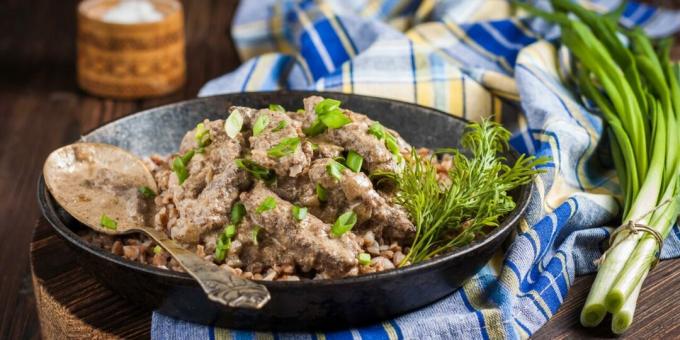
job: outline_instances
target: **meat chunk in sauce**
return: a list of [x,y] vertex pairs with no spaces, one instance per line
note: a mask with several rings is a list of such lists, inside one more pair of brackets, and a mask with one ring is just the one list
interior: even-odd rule
[[[228,214],[234,201],[241,190],[248,186],[249,180],[244,171],[238,168],[234,161],[240,154],[242,150],[241,140],[228,138],[223,128],[224,120],[217,120],[204,122],[209,131],[211,143],[205,149],[203,153],[195,153],[188,165],[189,177],[180,185],[177,176],[173,175],[169,178],[168,184],[174,204],[179,214],[176,224],[170,230],[172,238],[184,243],[197,243],[203,235],[224,225],[228,220]],[[193,131],[188,133],[183,140],[180,150],[190,151],[196,147]]]
[[322,220],[331,223],[336,219],[338,215],[352,209],[357,215],[359,223],[365,226],[376,235],[388,241],[398,241],[403,242],[411,240],[415,232],[415,227],[404,210],[396,205],[389,203],[387,199],[376,191],[367,175],[361,172],[356,173],[346,168],[342,170],[340,178],[336,178],[330,175],[328,169],[330,163],[335,161],[331,159],[319,159],[314,161],[309,171],[309,177],[311,182],[319,184],[328,191],[328,200],[325,205],[311,208]]
[[[370,173],[377,171],[386,171],[393,172],[398,171],[398,165],[397,160],[390,150],[386,147],[384,141],[380,140],[375,136],[369,133],[370,126],[375,122],[364,115],[355,113],[349,110],[343,110],[343,113],[350,118],[352,122],[338,129],[328,129],[317,138],[325,144],[335,145],[347,150],[353,150],[363,157],[364,161],[364,168]],[[317,116],[315,110],[315,106],[325,98],[317,96],[312,96],[304,99],[305,114],[297,113],[292,117],[300,122],[303,128],[309,128],[314,122]],[[384,129],[389,133],[393,135],[397,141],[398,147],[404,151],[408,148],[408,145],[394,130]]]
[[[263,184],[258,182],[251,191],[241,194],[241,200],[246,208],[248,219],[251,224],[260,226],[264,232],[261,236],[263,239],[270,238],[277,246],[271,249],[278,252],[283,252],[292,258],[295,264],[304,272],[314,270],[318,273],[322,273],[329,277],[340,277],[349,274],[358,264],[356,257],[361,249],[351,234],[347,233],[336,239],[329,234],[330,226],[312,215],[308,215],[301,221],[296,220],[292,213],[293,204],[282,199]],[[272,198],[275,203],[274,207],[265,211],[257,212],[259,208],[267,198]]]
[[[303,112],[284,112],[235,106],[228,109],[242,116],[243,128],[232,138],[225,133],[224,120],[203,121],[210,135],[210,144],[198,145],[194,131],[188,132],[181,141],[179,156],[194,150],[194,155],[186,166],[189,174],[182,185],[167,163],[158,162],[155,174],[161,193],[155,200],[158,212],[154,220],[157,227],[165,225],[173,239],[198,250],[209,259],[214,255],[225,226],[230,223],[230,211],[238,200],[245,205],[247,214],[237,228],[224,259],[217,262],[257,277],[271,277],[272,271],[318,278],[336,278],[367,272],[358,265],[357,257],[360,252],[376,253],[378,242],[406,246],[413,239],[415,228],[404,209],[392,202],[387,193],[375,189],[366,173],[343,169],[339,179],[330,175],[327,166],[351,150],[363,156],[363,170],[369,173],[376,171],[399,171],[398,161],[382,140],[368,132],[374,122],[365,116],[348,110],[342,112],[353,121],[337,129],[330,128],[318,136],[308,137],[301,131],[315,123],[316,117],[315,106],[324,99],[315,95],[305,99]],[[358,221],[354,228],[338,237],[330,235],[331,226],[342,213],[352,210],[357,214]],[[274,181],[263,182],[237,166],[235,160],[245,158],[277,175]],[[273,154],[269,151],[287,140],[299,141],[296,146],[280,154]],[[292,214],[293,204],[309,208],[309,213],[300,222]],[[276,205],[268,210],[257,212],[258,208],[270,196]],[[395,132],[385,129],[395,137],[401,149],[411,148]],[[325,190],[327,197],[323,202],[318,198],[317,185]],[[256,124],[258,132],[252,132]]]
[[[250,156],[253,161],[262,166],[274,170],[278,176],[284,176],[295,177],[304,171],[309,165],[312,154],[311,144],[303,141],[303,136],[300,129],[300,123],[292,119],[284,112],[274,111],[267,109],[259,110],[255,112],[238,107],[244,119],[244,125],[252,129],[258,120],[264,123],[262,130],[257,133],[252,133],[248,139],[250,148]],[[297,141],[297,146],[290,152],[280,155],[271,154],[270,150],[278,145],[292,141]]]

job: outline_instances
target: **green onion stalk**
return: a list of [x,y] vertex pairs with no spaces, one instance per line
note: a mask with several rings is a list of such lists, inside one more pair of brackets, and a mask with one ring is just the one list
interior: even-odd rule
[[612,235],[611,246],[600,260],[597,274],[580,317],[582,325],[589,327],[599,324],[608,312],[612,313],[612,332],[622,334],[632,323],[636,304],[644,279],[657,261],[661,246],[653,232],[631,228],[631,225],[648,226],[664,240],[676,221],[680,212],[680,156],[676,150],[680,140],[680,69],[670,61],[670,39],[655,44],[640,28],[626,29],[617,24],[625,2],[617,10],[604,16],[587,10],[568,0],[551,0],[553,12],[545,12],[524,4],[517,4],[531,13],[560,24],[563,44],[570,49],[575,58],[573,83],[584,96],[599,109],[606,123],[615,167],[623,193],[622,229]]

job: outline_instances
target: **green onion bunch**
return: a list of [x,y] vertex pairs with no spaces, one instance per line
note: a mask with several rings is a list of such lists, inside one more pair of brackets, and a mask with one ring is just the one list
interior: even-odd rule
[[573,70],[576,87],[589,101],[597,106],[608,126],[614,163],[623,193],[622,229],[613,235],[612,245],[600,262],[597,275],[581,314],[581,323],[590,328],[600,323],[608,312],[612,314],[612,332],[621,334],[631,325],[639,293],[645,277],[656,261],[660,246],[653,232],[632,230],[627,224],[646,225],[665,239],[677,219],[680,207],[677,197],[680,193],[680,159],[677,148],[680,143],[680,69],[670,61],[670,39],[655,43],[639,28],[627,30],[617,24],[625,3],[612,13],[601,15],[587,10],[568,0],[551,0],[554,12],[548,13],[521,5],[530,12],[559,24],[562,32],[561,41],[575,57]]

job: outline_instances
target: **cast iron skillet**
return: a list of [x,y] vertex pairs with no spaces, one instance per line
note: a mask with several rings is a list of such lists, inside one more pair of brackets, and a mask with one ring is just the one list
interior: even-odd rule
[[[343,279],[293,282],[262,282],[271,292],[272,300],[260,311],[227,308],[208,300],[198,285],[188,275],[155,268],[126,260],[84,242],[74,231],[84,227],[59,207],[46,189],[41,177],[38,186],[38,201],[44,216],[75,252],[79,262],[100,280],[132,302],[159,309],[164,314],[188,321],[234,328],[262,330],[326,330],[377,322],[427,305],[452,293],[481,268],[509,235],[527,207],[531,186],[526,185],[512,192],[518,207],[503,220],[499,228],[483,239],[456,251],[419,264],[384,272]],[[184,134],[205,118],[216,119],[226,117],[228,106],[266,107],[271,103],[278,103],[291,110],[302,107],[302,98],[315,94],[340,100],[343,107],[362,113],[397,131],[414,146],[432,148],[458,146],[466,121],[435,110],[412,104],[384,99],[336,93],[292,92],[265,92],[234,94],[202,98],[151,109],[122,118],[98,128],[83,137],[84,141],[108,143],[127,149],[140,156],[171,153],[176,150]],[[510,152],[506,157],[514,160],[516,153]]]

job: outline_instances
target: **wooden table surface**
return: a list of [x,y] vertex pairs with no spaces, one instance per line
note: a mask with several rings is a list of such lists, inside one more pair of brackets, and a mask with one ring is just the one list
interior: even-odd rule
[[[46,155],[56,147],[72,141],[80,134],[113,119],[139,110],[194,97],[203,82],[236,68],[240,62],[230,39],[229,26],[237,0],[214,0],[184,1],[186,19],[188,76],[186,86],[177,93],[160,98],[134,101],[116,101],[89,96],[78,89],[75,80],[75,14],[76,0],[1,0],[0,6],[0,135],[0,214],[0,339],[24,339],[39,338],[40,334],[28,261],[28,246],[39,215],[35,197],[36,180]],[[680,336],[680,279],[675,272],[680,260],[664,261],[649,277],[641,296],[635,327],[627,335],[632,338],[643,337],[651,338],[663,334],[672,339]],[[586,330],[578,325],[578,312],[593,278],[593,275],[577,278],[564,305],[551,321],[536,334],[536,338],[581,338],[589,336],[610,337],[606,329]]]

